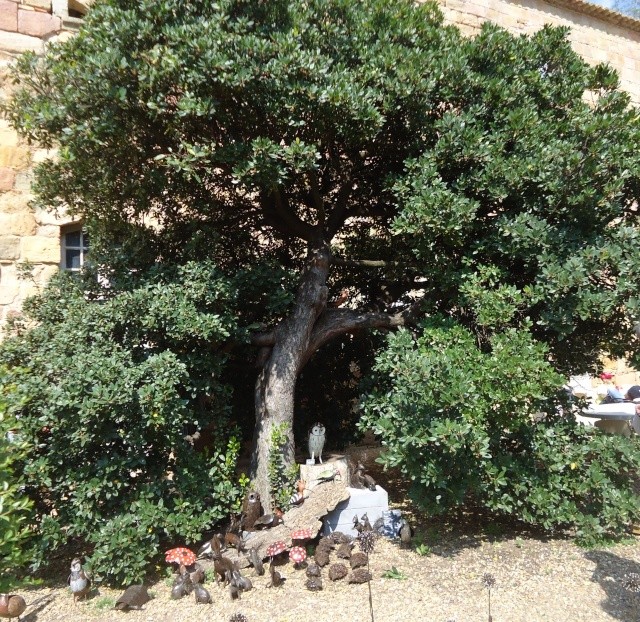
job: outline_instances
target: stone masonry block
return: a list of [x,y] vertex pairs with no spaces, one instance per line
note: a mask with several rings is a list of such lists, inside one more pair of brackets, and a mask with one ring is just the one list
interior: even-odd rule
[[28,203],[29,199],[26,195],[16,192],[6,192],[1,194],[0,195],[0,214],[30,213],[30,209]]
[[11,304],[15,301],[19,294],[20,284],[17,282],[13,283],[7,284],[0,284],[0,305],[7,305]]
[[0,50],[11,53],[21,53],[27,51],[41,52],[43,50],[44,44],[40,38],[16,32],[7,32],[0,29]]
[[18,32],[28,35],[39,37],[44,37],[47,35],[55,33],[61,29],[61,21],[59,17],[46,13],[19,9],[18,14]]
[[9,146],[18,146],[19,138],[17,132],[11,128],[7,127],[5,128],[0,128],[0,145]]
[[30,152],[28,148],[21,146],[4,145],[0,144],[0,167],[11,167],[17,170],[25,169],[29,165],[30,157]]
[[33,263],[53,263],[58,264],[60,261],[60,243],[59,239],[47,238],[41,238],[34,235],[29,237],[23,237],[21,241],[21,256],[25,261],[29,261]]
[[0,214],[0,232],[5,235],[30,236],[35,235],[37,227],[35,218],[33,214],[26,212],[28,213],[4,214]]
[[22,0],[22,4],[29,6],[49,12],[51,11],[51,0]]
[[346,534],[357,535],[357,533],[353,528],[353,518],[357,515],[360,519],[365,512],[372,525],[388,508],[388,492],[379,486],[376,486],[376,490],[360,489],[349,487],[350,497],[345,501],[340,502],[335,509],[328,513],[324,520],[323,532],[325,535],[334,531],[340,531]]
[[6,191],[11,190],[14,186],[16,175],[14,171],[10,168],[6,167],[0,167],[0,191]]
[[18,5],[14,2],[7,0],[0,0],[0,30],[15,32],[17,31],[17,23]]
[[11,236],[2,236],[0,239],[0,262],[5,261],[13,261],[19,258],[20,252],[20,241],[19,237]]

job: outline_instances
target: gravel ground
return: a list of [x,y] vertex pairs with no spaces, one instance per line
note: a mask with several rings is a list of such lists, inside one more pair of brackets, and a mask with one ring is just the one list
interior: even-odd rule
[[[640,593],[630,593],[621,585],[625,574],[640,573],[640,537],[636,536],[614,546],[596,549],[579,548],[569,538],[544,536],[516,524],[499,522],[487,514],[470,512],[439,519],[418,515],[406,500],[406,482],[387,473],[376,472],[376,480],[389,492],[390,506],[400,509],[417,529],[411,546],[404,548],[397,542],[380,537],[370,558],[372,600],[375,620],[379,622],[489,622],[489,594],[482,581],[483,575],[489,572],[496,580],[490,594],[492,622],[640,622]],[[226,589],[210,581],[205,584],[213,599],[212,605],[196,605],[192,596],[176,601],[170,599],[170,578],[147,583],[154,598],[142,611],[120,612],[111,609],[121,591],[99,586],[93,590],[86,601],[75,604],[65,583],[69,565],[64,561],[64,568],[43,588],[20,591],[29,604],[22,622],[165,622],[227,622],[234,613],[243,613],[250,622],[367,622],[371,619],[368,586],[329,581],[326,568],[322,572],[324,590],[312,593],[305,588],[306,574],[289,564],[277,568],[287,578],[283,586],[270,589],[268,574],[259,578],[251,567],[242,572],[253,581],[254,588],[233,602]],[[394,578],[387,572],[395,568]]]
[[[488,593],[482,583],[483,573],[490,573],[496,578],[491,593],[491,614],[494,622],[537,622],[548,621],[573,622],[626,621],[640,620],[637,606],[640,595],[627,592],[621,584],[622,577],[629,572],[640,573],[640,538],[602,549],[585,550],[564,539],[547,540],[516,532],[489,535],[481,531],[463,534],[442,534],[433,527],[425,540],[433,542],[427,555],[419,555],[415,550],[381,538],[370,558],[373,579],[371,584],[375,621],[406,622],[418,619],[436,622],[488,621]],[[288,564],[279,568],[287,580],[280,588],[267,588],[268,576],[256,577],[252,568],[245,571],[255,584],[253,590],[244,593],[240,600],[232,601],[224,587],[206,583],[213,599],[212,605],[196,605],[190,596],[176,602],[170,599],[170,580],[162,579],[149,587],[154,597],[143,611],[117,612],[110,609],[120,592],[101,587],[93,591],[87,601],[74,605],[72,597],[64,585],[21,592],[30,604],[22,622],[104,622],[126,619],[130,622],[227,621],[233,613],[241,612],[252,622],[330,622],[370,619],[368,586],[329,581],[323,570],[323,592],[310,592],[305,587],[306,574]],[[396,568],[398,578],[385,577],[385,572]]]

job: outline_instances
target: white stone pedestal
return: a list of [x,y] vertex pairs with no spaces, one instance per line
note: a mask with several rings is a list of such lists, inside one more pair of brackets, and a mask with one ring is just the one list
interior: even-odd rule
[[345,501],[339,503],[324,519],[323,534],[327,535],[336,530],[357,537],[358,533],[353,529],[353,519],[356,514],[359,518],[366,513],[372,526],[378,518],[382,517],[382,513],[389,509],[387,491],[377,485],[375,492],[367,489],[358,489],[349,487],[350,497]]

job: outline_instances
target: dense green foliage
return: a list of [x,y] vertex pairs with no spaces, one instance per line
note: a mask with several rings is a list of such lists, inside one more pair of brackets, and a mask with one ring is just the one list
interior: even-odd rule
[[[16,473],[16,465],[27,452],[27,447],[21,437],[19,422],[7,412],[5,395],[10,394],[12,390],[10,385],[4,384],[3,391],[0,395],[0,592],[7,593],[20,578],[25,565],[31,560],[28,545],[34,534],[30,529],[31,519],[31,501],[21,488],[21,480]],[[5,371],[0,368],[0,376]]]
[[399,468],[411,482],[411,495],[421,506],[433,512],[441,512],[470,501],[503,515],[510,515],[549,530],[572,527],[583,542],[591,543],[605,537],[622,535],[640,515],[640,499],[633,491],[633,477],[640,471],[640,444],[637,438],[607,436],[576,425],[572,408],[557,395],[563,381],[546,360],[546,350],[524,331],[507,330],[493,335],[489,349],[480,350],[472,334],[450,322],[429,322],[416,339],[407,331],[401,331],[390,337],[387,349],[377,357],[373,391],[365,398],[362,425],[371,427],[383,440],[385,448],[382,460],[385,465]]
[[[3,381],[15,389],[6,396],[9,415],[19,417],[21,435],[31,448],[21,461],[26,493],[35,501],[42,556],[73,538],[93,545],[92,564],[95,574],[118,584],[139,580],[162,542],[199,540],[201,532],[226,516],[238,502],[239,492],[234,473],[239,444],[233,437],[227,406],[228,388],[215,380],[225,359],[220,347],[237,330],[229,311],[233,305],[236,289],[211,266],[189,264],[169,275],[159,271],[140,280],[135,287],[98,301],[88,300],[86,284],[64,275],[54,281],[42,296],[31,300],[26,309],[26,319],[37,324],[27,331],[16,325],[15,334],[3,344],[0,360],[9,367]],[[213,439],[208,452],[195,452],[188,436],[204,428],[212,429]]]
[[[497,507],[504,478],[528,467],[520,446],[555,464],[547,436],[529,420],[543,396],[554,394],[560,373],[595,371],[603,349],[636,360],[639,346],[630,329],[640,318],[640,250],[638,226],[640,119],[609,66],[588,67],[571,49],[565,29],[545,28],[530,37],[515,37],[488,23],[473,40],[446,26],[435,4],[396,0],[218,0],[106,0],[96,3],[79,35],[39,56],[25,55],[17,65],[15,98],[4,108],[13,125],[30,140],[59,149],[57,159],[40,164],[36,172],[36,204],[82,215],[92,236],[92,261],[110,284],[88,297],[55,284],[30,310],[39,324],[2,349],[10,368],[29,360],[29,375],[15,412],[24,418],[28,437],[41,451],[25,466],[28,479],[42,463],[47,493],[61,516],[51,519],[59,528],[86,535],[101,509],[130,493],[130,473],[142,467],[157,475],[175,462],[174,481],[150,477],[154,509],[164,498],[167,517],[176,515],[176,500],[167,505],[167,490],[196,490],[208,471],[180,440],[183,426],[228,419],[223,405],[236,404],[233,416],[250,436],[249,388],[264,369],[263,396],[270,393],[269,381],[289,374],[279,406],[300,443],[306,434],[293,418],[295,387],[302,420],[330,419],[327,429],[350,431],[357,376],[368,372],[377,338],[350,337],[371,328],[393,328],[420,318],[446,317],[446,327],[426,331],[415,365],[405,365],[418,384],[426,350],[478,392],[459,413],[465,388],[445,383],[445,393],[415,401],[404,398],[401,384],[376,390],[367,402],[366,420],[377,428],[390,451],[387,459],[415,475],[425,470],[423,492],[439,491],[427,504],[459,503],[471,491],[495,507],[550,526],[549,507],[531,501],[541,478]],[[92,497],[84,483],[93,481],[76,455],[62,470],[52,458],[66,445],[106,458],[123,429],[142,450],[107,463]],[[626,501],[595,496],[596,473],[570,468],[553,489],[565,486],[615,515],[604,528],[617,531]],[[631,446],[623,439],[594,440],[553,417],[544,425],[571,444],[624,458]],[[374,414],[387,411],[400,428],[414,429],[410,441],[434,451],[403,452],[411,443]],[[403,332],[391,357],[414,357],[414,343]],[[571,520],[559,515],[556,523],[578,523],[596,511],[577,502]],[[453,419],[424,417],[421,404],[454,411]],[[331,415],[332,376],[343,377],[335,393],[341,417]],[[114,513],[111,534],[129,528],[128,517]],[[265,409],[257,415],[267,422],[280,413]],[[443,333],[459,345],[449,351]],[[451,470],[449,452],[461,460]],[[202,523],[217,517],[217,504]],[[521,365],[509,372],[509,356]]]

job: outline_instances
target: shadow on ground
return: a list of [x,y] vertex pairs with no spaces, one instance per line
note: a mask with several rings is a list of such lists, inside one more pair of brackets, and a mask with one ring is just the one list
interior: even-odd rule
[[623,585],[625,576],[635,572],[640,578],[640,564],[632,560],[629,560],[605,550],[594,550],[585,553],[584,557],[596,564],[591,580],[598,583],[605,593],[606,597],[601,604],[603,610],[612,617],[620,620],[627,621],[639,619],[638,614],[640,610],[640,593],[628,590]]

